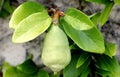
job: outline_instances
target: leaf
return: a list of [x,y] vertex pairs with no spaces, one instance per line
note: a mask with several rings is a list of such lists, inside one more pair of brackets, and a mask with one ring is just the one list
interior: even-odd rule
[[10,67],[6,69],[5,68],[5,72],[3,72],[3,77],[30,77],[26,74],[25,74],[22,72],[18,70],[14,67],[10,66],[12,67]]
[[62,24],[65,31],[68,36],[82,49],[89,52],[98,53],[103,53],[105,50],[104,45],[104,41],[101,33],[100,32],[88,17],[83,13],[78,10],[71,8],[72,9],[68,9],[65,16],[62,18],[61,19],[61,24]]
[[81,54],[77,62],[76,68],[78,68],[82,65],[83,65],[85,61],[89,58],[89,54],[85,52],[81,53]]
[[82,72],[80,77],[88,77],[88,76],[90,72],[90,67],[89,67],[87,68],[86,69],[86,70]]
[[45,9],[43,6],[36,2],[35,2],[30,1],[26,2],[22,4],[14,11],[9,23],[9,27],[15,29],[20,22],[24,19],[30,15],[38,12],[42,12],[46,10]]
[[36,72],[37,72],[38,68],[37,70],[37,67],[34,62],[30,59],[27,60],[21,64],[17,66],[17,69],[27,74],[32,74]]
[[105,53],[104,54],[108,55],[110,57],[115,56],[116,52],[116,44],[111,43],[106,41],[105,44]]
[[89,65],[91,60],[90,61],[90,57],[81,67],[77,68],[76,69],[76,64],[78,60],[79,56],[79,54],[73,54],[72,57],[72,59],[70,63],[63,71],[63,77],[78,77],[82,72],[86,70],[86,67],[87,69]]
[[85,0],[89,2],[94,2],[100,4],[105,4],[110,2],[110,0]]
[[10,1],[8,0],[6,0],[3,6],[3,10],[4,8],[7,12],[12,13],[14,10],[13,6],[10,5]]
[[110,75],[112,74],[110,73],[112,72],[108,71],[102,69],[96,68],[95,71],[96,73],[104,77],[106,77]]
[[18,25],[15,30],[13,35],[12,40],[14,43],[21,43],[26,42],[32,40],[41,34],[46,30],[47,30],[50,25],[52,20],[49,16],[47,16],[49,15],[44,12],[37,12],[39,13],[35,13],[22,20]]
[[99,13],[96,13],[91,17],[90,18],[93,23],[97,26],[99,24],[99,20],[101,13],[97,12]]
[[115,4],[116,4],[120,6],[120,0],[114,0]]
[[49,76],[48,72],[42,69],[39,70],[39,71],[29,76],[32,77],[49,77]]
[[118,70],[116,69],[119,68],[119,65],[116,58],[114,57],[110,58],[109,56],[103,55],[96,55],[95,60],[96,58],[96,66],[101,69],[108,71],[110,71],[112,74],[116,72],[114,71]]
[[107,21],[111,11],[113,6],[114,6],[114,2],[113,2],[106,4],[106,5],[104,9],[101,14],[100,19],[99,21],[101,26],[103,26],[106,22]]
[[47,73],[45,70],[39,70],[37,74],[37,77],[49,77],[48,71]]

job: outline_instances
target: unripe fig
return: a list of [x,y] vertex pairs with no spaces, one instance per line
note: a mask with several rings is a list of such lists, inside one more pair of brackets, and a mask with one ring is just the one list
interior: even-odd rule
[[69,45],[67,37],[65,33],[60,29],[58,25],[54,25],[54,23],[51,28],[47,34],[46,35],[43,46],[42,56],[42,60],[43,64],[44,64],[48,67],[55,73],[56,73],[65,68],[69,63],[71,59],[71,57]]

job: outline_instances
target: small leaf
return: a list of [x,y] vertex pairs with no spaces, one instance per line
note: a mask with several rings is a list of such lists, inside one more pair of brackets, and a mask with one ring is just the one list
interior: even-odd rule
[[100,19],[99,21],[101,26],[103,26],[106,22],[107,21],[111,11],[114,5],[114,2],[112,2],[107,4],[106,4],[104,9],[101,14]]
[[85,69],[86,70],[82,72],[80,77],[88,77],[88,76],[90,72],[90,67],[89,67]]
[[83,54],[82,52],[77,62],[76,68],[78,68],[82,65],[83,65],[85,61],[89,58],[89,54],[87,52],[83,52]]
[[49,77],[48,71],[47,73],[45,70],[39,70],[37,74],[37,77]]
[[89,2],[94,2],[100,4],[105,4],[110,2],[110,0],[85,0]]
[[37,70],[37,67],[34,62],[30,59],[27,60],[23,63],[17,66],[17,69],[27,74],[32,74],[36,72],[37,72],[38,68]]
[[10,67],[4,70],[6,71],[3,73],[3,77],[30,77],[26,74],[25,74],[22,72],[18,70],[14,67],[10,66],[12,67]]
[[68,9],[65,16],[62,18],[61,19],[61,24],[62,24],[65,31],[68,36],[82,49],[89,52],[98,53],[103,53],[105,50],[104,45],[104,41],[101,33],[100,32],[88,17],[83,13],[78,10],[71,8],[72,9]]
[[110,57],[115,56],[116,52],[116,44],[111,43],[106,41],[105,44],[105,53],[104,54],[108,55]]
[[47,30],[50,25],[52,20],[49,16],[47,16],[49,15],[44,12],[37,12],[39,13],[35,13],[22,20],[18,25],[15,30],[13,35],[12,40],[14,43],[21,43],[26,42],[32,40],[41,34],[46,30]]
[[22,4],[14,11],[9,23],[9,27],[15,29],[20,22],[27,17],[32,14],[39,12],[45,11],[45,8],[43,6],[36,2],[29,1],[27,2],[26,2]]
[[99,20],[101,13],[97,12],[99,13],[94,13],[96,14],[92,15],[92,17],[90,17],[91,21],[97,26],[99,24]]
[[120,0],[114,0],[115,3],[120,6]]

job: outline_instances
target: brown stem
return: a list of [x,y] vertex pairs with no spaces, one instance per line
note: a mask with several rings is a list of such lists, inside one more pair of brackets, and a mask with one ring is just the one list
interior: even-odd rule
[[51,9],[47,11],[50,13],[54,13],[52,14],[53,24],[57,25],[55,24],[58,24],[59,20],[60,15],[61,16],[64,16],[64,13],[60,11],[53,8],[51,8]]

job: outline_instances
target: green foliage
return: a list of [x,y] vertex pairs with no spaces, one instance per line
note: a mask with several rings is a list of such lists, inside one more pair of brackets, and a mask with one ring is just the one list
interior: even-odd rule
[[115,3],[120,6],[120,0],[114,0]]
[[98,29],[96,27],[88,17],[89,16],[87,16],[83,13],[75,9],[71,9],[73,8],[69,9],[68,9],[66,13],[66,14],[62,20],[61,18],[61,23],[63,26],[66,33],[78,46],[82,49],[86,51],[97,53],[103,53],[105,51],[104,46],[104,41],[102,36]]
[[17,66],[17,70],[18,69],[23,72],[29,75],[29,74],[33,74],[33,73],[37,72],[38,69],[35,63],[30,59],[27,60],[23,63]]
[[11,28],[15,29],[20,22],[24,19],[31,15],[32,14],[39,12],[41,12],[45,11],[45,8],[43,6],[36,2],[28,1],[30,2],[26,2],[22,4],[14,11],[9,24],[10,28]]
[[9,0],[5,0],[4,2],[4,0],[0,0],[0,17],[6,18],[4,17],[6,17],[13,12],[15,7],[10,5],[10,1]]
[[[49,38],[45,37],[49,40],[46,44],[47,48],[42,48],[50,52],[45,54],[50,57],[45,57],[46,61],[51,62],[54,64],[58,64],[58,66],[66,64],[65,63],[65,61],[59,61],[61,60],[54,61],[52,61],[58,58],[63,58],[63,54],[65,57],[67,62],[68,59],[66,58],[70,53],[64,51],[67,51],[65,45],[64,47],[64,42],[66,46],[66,41],[63,41],[68,38],[69,40],[70,47],[71,51],[71,57],[72,55],[71,62],[66,67],[62,67],[63,71],[59,72],[55,75],[51,72],[49,73],[41,68],[38,69],[37,65],[30,59],[28,59],[24,62],[15,67],[10,66],[8,63],[3,66],[7,69],[6,70],[3,75],[3,77],[62,77],[60,76],[67,77],[96,77],[100,76],[105,77],[119,77],[120,75],[120,66],[116,58],[115,59],[116,49],[116,44],[114,44],[110,42],[105,41],[100,31],[97,27],[97,25],[99,25],[104,26],[104,25],[108,19],[111,11],[115,3],[119,5],[119,0],[115,0],[114,2],[110,0],[85,0],[85,1],[98,3],[99,4],[104,4],[105,6],[104,10],[102,12],[98,12],[90,16],[87,15],[81,11],[74,8],[71,8],[67,9],[67,10],[63,16],[59,15],[58,10],[54,9],[54,11],[52,7],[52,12],[50,12],[50,17],[46,10],[43,6],[36,2],[29,1],[22,4],[15,10],[11,18],[9,26],[14,29],[14,33],[12,39],[13,43],[20,43],[27,42],[34,39],[35,38],[47,30],[51,31],[51,26],[57,27],[60,26],[59,28],[63,30],[64,32],[68,37],[64,38],[61,37],[64,36],[57,32],[58,31],[57,29],[53,29],[51,34],[49,34]],[[49,66],[53,69],[59,68],[53,65],[49,64],[46,66]],[[57,51],[62,51],[62,55],[58,54],[56,55]],[[63,47],[59,46],[58,47],[59,43],[63,45]],[[69,45],[67,43],[67,49],[69,49]],[[53,50],[54,50],[54,53],[50,54]],[[53,34],[55,35],[53,37],[52,33]],[[51,57],[52,59],[51,61],[50,59]],[[10,13],[10,10],[6,10],[9,11]],[[7,3],[6,6],[8,5]],[[62,39],[60,40],[57,39]]]
[[49,27],[51,23],[51,19],[48,15],[47,13],[43,12],[37,12],[39,13],[35,13],[22,20],[17,26],[14,32],[12,40],[14,43],[21,43],[26,42],[32,40],[37,37],[37,36],[41,34]]

